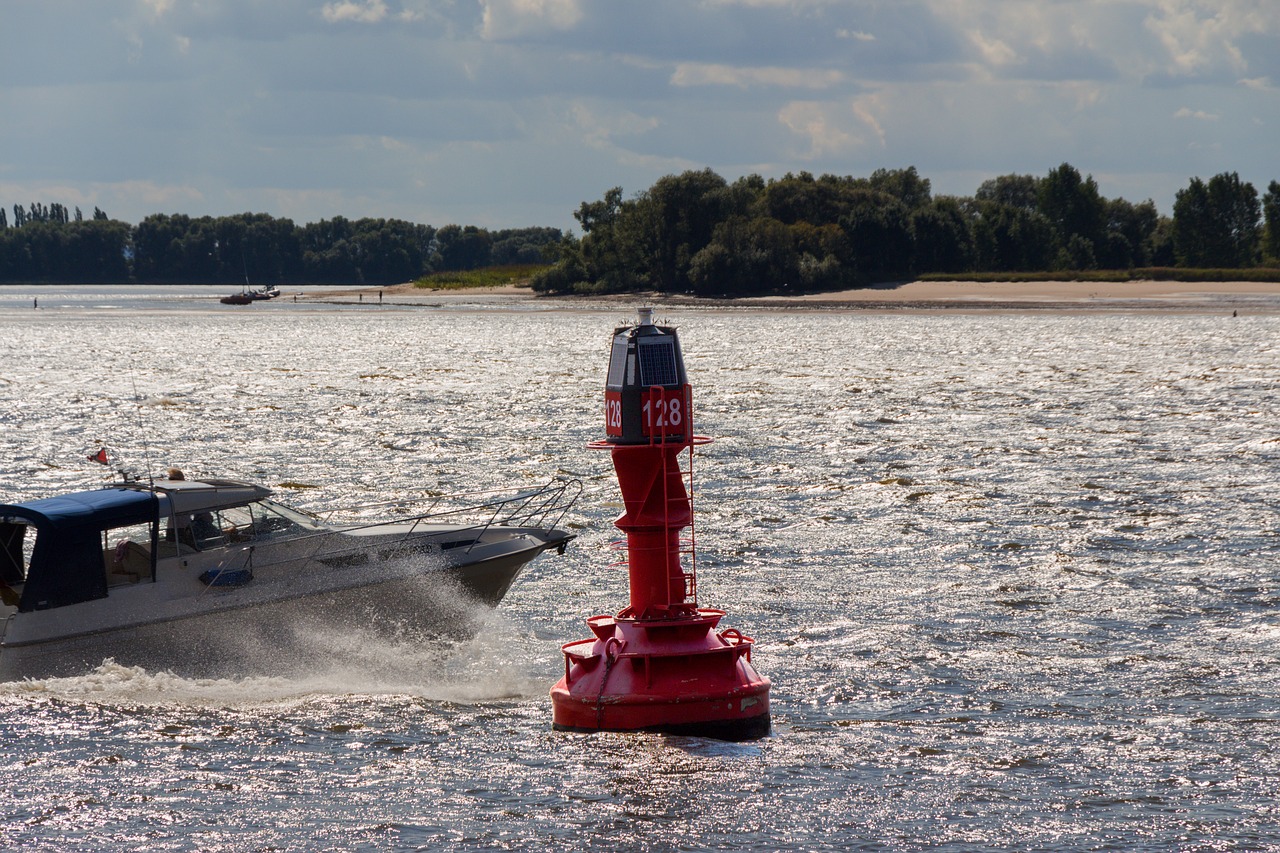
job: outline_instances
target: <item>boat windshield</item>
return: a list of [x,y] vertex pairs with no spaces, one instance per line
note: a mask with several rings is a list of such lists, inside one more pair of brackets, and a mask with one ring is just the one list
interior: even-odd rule
[[326,529],[313,518],[303,513],[268,500],[257,500],[244,505],[224,508],[217,513],[219,526],[222,532],[232,542],[258,541],[288,536],[297,536]]
[[[167,540],[176,539],[180,543],[176,553],[186,553],[192,550],[204,551],[233,544],[265,541],[284,537],[299,536],[327,529],[313,516],[264,499],[221,509],[180,514],[176,518],[176,537],[172,528],[166,535]],[[174,556],[167,551],[164,556]]]
[[316,517],[269,500],[263,499],[249,504],[247,508],[253,513],[255,527],[262,533],[277,533],[286,532],[295,535],[301,533],[322,531],[327,529]]

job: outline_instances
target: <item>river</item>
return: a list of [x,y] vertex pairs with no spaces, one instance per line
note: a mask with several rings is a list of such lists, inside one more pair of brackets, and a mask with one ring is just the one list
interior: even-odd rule
[[582,620],[626,605],[626,575],[608,567],[620,503],[608,456],[585,446],[603,435],[602,388],[612,328],[633,318],[630,308],[524,301],[443,306],[217,305],[205,289],[2,289],[0,299],[0,500],[15,502],[101,482],[84,455],[105,443],[132,467],[251,479],[275,487],[285,502],[318,510],[412,492],[529,484],[564,474],[588,486],[573,515],[580,536],[564,557],[539,557],[471,642],[404,647],[331,636],[334,665],[297,679],[197,680],[106,663],[85,677],[0,683],[0,845],[31,850],[1009,850],[1208,850],[1280,848],[1280,499],[1280,317],[1184,312],[1029,312],[756,311],[657,307],[681,332],[700,431],[716,440],[695,455],[699,598],[756,641],[755,666],[772,680],[773,735],[745,744],[656,735],[553,733],[548,690],[562,671],[561,644],[590,635]]

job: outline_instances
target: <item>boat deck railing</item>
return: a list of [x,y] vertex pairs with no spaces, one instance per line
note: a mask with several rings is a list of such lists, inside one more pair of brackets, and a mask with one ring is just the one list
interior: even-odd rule
[[[424,554],[433,544],[446,551],[465,554],[475,547],[490,528],[506,526],[549,530],[557,528],[583,491],[579,479],[556,479],[534,489],[516,492],[489,490],[434,496],[418,503],[401,500],[356,506],[318,516],[322,522],[339,524],[335,528],[278,540],[262,539],[231,548],[225,558],[207,574],[209,586],[226,585],[225,578],[240,577],[237,573],[252,572],[256,551],[262,547],[272,547],[270,562],[273,566],[319,562],[332,566],[361,565],[373,557],[385,560]],[[376,542],[362,541],[361,534],[394,526],[400,535]],[[364,514],[379,508],[384,516],[378,521],[361,522],[357,519],[337,519],[338,512]],[[423,538],[432,526],[440,527],[441,540]],[[387,519],[388,510],[395,518]],[[280,553],[286,548],[294,553]]]
[[[582,485],[579,480],[557,478],[535,489],[512,492],[508,490],[480,490],[378,502],[335,509],[318,516],[323,523],[341,523],[345,519],[344,529],[349,530],[367,526],[381,526],[389,523],[387,515],[395,515],[394,523],[468,523],[483,527],[495,524],[530,527],[556,527],[581,494]],[[360,525],[362,518],[373,514],[380,515],[379,520],[368,525]]]

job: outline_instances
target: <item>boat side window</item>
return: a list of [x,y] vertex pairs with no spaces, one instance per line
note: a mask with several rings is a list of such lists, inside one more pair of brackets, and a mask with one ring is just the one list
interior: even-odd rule
[[250,506],[234,506],[219,511],[220,527],[222,532],[230,543],[243,542],[253,538],[255,534],[255,518]]
[[209,510],[177,514],[176,519],[176,531],[166,534],[166,539],[176,538],[180,545],[202,551],[223,547],[227,544],[246,541],[254,536],[254,517],[248,507],[241,506],[209,511]]
[[26,535],[28,525],[21,519],[0,518],[0,584],[22,584],[26,576],[26,567],[29,563],[35,537]]
[[[34,545],[35,535],[27,536],[27,524],[21,519],[0,518],[0,606],[19,606],[20,594],[13,587],[21,586],[25,581],[29,563]],[[33,526],[32,535],[36,532]]]
[[150,579],[152,570],[151,544],[152,540],[152,524],[142,523],[102,530],[103,560],[109,585],[124,583],[135,583],[142,579]]
[[176,539],[181,546],[202,551],[234,544],[291,535],[297,535],[325,529],[315,519],[301,512],[264,500],[218,510],[178,514],[175,518],[175,526],[165,533],[166,543]]
[[177,538],[180,543],[201,550],[213,547],[219,547],[224,544],[222,532],[214,513],[206,511],[191,513],[185,513],[177,515]]
[[315,518],[304,513],[267,500],[262,500],[250,504],[254,512],[257,531],[259,535],[296,535],[325,529]]

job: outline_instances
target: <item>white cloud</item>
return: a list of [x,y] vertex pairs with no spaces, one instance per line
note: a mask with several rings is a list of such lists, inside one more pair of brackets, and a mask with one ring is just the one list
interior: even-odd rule
[[151,10],[152,14],[157,18],[163,15],[171,9],[173,5],[173,0],[141,0],[142,5]]
[[1280,36],[1280,18],[1273,0],[1147,0],[1150,10],[1144,25],[1156,35],[1166,51],[1169,73],[1186,76],[1225,70],[1237,75],[1248,71],[1248,61],[1240,45],[1240,39],[1245,36]]
[[1005,66],[1013,64],[1019,60],[1018,52],[1001,38],[989,38],[979,30],[973,30],[968,33],[968,37],[977,50],[979,55],[987,64],[995,66]]
[[[8,65],[0,104],[0,177],[23,184],[0,188],[0,203],[44,200],[104,209],[131,222],[157,210],[216,214],[256,208],[303,221],[336,214],[428,216],[443,220],[527,224],[528,210],[551,211],[548,220],[562,226],[578,203],[615,184],[639,190],[668,172],[709,166],[730,179],[754,169],[769,177],[798,169],[846,174],[910,164],[950,192],[972,192],[984,177],[1013,172],[1040,174],[1065,161],[1088,173],[1110,175],[1127,197],[1154,197],[1165,210],[1186,176],[1233,170],[1257,184],[1275,178],[1275,97],[1280,77],[1280,0],[660,0],[602,3],[568,0],[121,0],[81,4],[24,3],[4,17]],[[1220,137],[1217,152],[1188,156],[1195,135]],[[44,62],[53,45],[63,60]]]
[[796,5],[796,0],[707,0],[708,6],[743,6],[751,8],[780,7],[788,7]]
[[509,39],[549,31],[561,31],[570,29],[582,19],[583,13],[578,0],[480,0],[483,12],[481,33],[485,39]]
[[805,138],[808,143],[808,151],[802,155],[804,159],[811,160],[830,155],[845,154],[862,142],[852,131],[845,116],[847,107],[817,101],[794,101],[785,105],[778,113],[778,120],[792,132]]
[[388,11],[386,3],[381,0],[364,0],[360,2],[353,0],[341,0],[341,2],[326,3],[322,10],[322,14],[325,20],[331,22],[339,22],[378,23],[386,18]]
[[1107,84],[1121,78],[1134,85],[1214,82],[1218,84],[1276,74],[1277,42],[1280,38],[1280,8],[1275,0],[1044,0],[1012,3],[994,0],[921,0],[943,32],[949,32],[969,47],[976,82],[984,83],[997,79],[1022,79],[1043,81],[1090,80]]
[[1074,107],[1077,112],[1098,106],[1103,101],[1104,91],[1102,87],[1096,84],[1088,82],[1075,82],[1069,81],[1056,85],[1061,94],[1074,102]]
[[1184,107],[1179,109],[1174,113],[1174,117],[1178,119],[1184,119],[1189,118],[1204,121],[1217,121],[1220,116],[1200,110],[1192,110],[1189,108]]
[[606,147],[612,145],[614,138],[618,136],[636,136],[656,128],[659,124],[658,120],[651,116],[642,116],[629,111],[617,111],[607,115],[601,113],[582,102],[575,102],[570,109],[575,124],[589,144],[595,147]]
[[90,183],[87,188],[83,185],[64,185],[36,182],[24,184],[0,184],[0,198],[46,199],[60,202],[70,207],[80,207],[87,216],[95,206],[101,207],[111,216],[136,222],[141,217],[133,216],[132,211],[141,209],[149,212],[166,211],[183,211],[201,203],[205,198],[199,189],[189,185],[167,185],[145,180],[129,180],[111,183]]
[[872,94],[855,99],[852,106],[854,115],[874,132],[882,148],[886,146],[886,134],[876,114],[881,111],[880,95]]
[[824,89],[837,85],[845,81],[845,74],[839,70],[777,67],[743,68],[717,64],[689,63],[678,63],[671,77],[672,86],[685,87],[715,85],[728,85],[745,89],[758,85],[789,88]]

